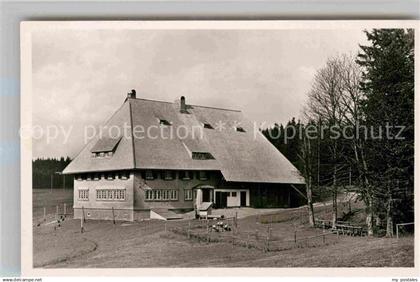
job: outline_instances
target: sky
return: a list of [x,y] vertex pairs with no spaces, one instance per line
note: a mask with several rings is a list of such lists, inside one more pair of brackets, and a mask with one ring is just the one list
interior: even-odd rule
[[[315,73],[323,66],[329,57],[344,54],[357,54],[360,44],[367,44],[363,30],[342,30],[84,30],[46,30],[34,32],[32,36],[32,69],[33,125],[44,129],[44,133],[33,138],[33,158],[48,157],[75,156],[84,147],[84,131],[86,126],[98,126],[105,122],[121,105],[130,89],[136,89],[138,97],[172,102],[185,95],[187,104],[209,106],[242,110],[247,119],[269,126],[276,122],[285,123],[293,117],[299,119]],[[58,133],[52,130],[58,126]]]

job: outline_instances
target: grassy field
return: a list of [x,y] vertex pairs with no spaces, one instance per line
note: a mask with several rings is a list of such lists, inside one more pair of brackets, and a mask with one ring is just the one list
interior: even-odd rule
[[59,212],[63,212],[63,204],[66,203],[67,211],[72,213],[73,199],[73,189],[65,189],[67,190],[59,189],[52,189],[52,193],[50,189],[34,189],[32,194],[33,196],[33,205],[32,209],[33,211],[33,220],[40,220],[43,216],[43,209],[45,206],[47,215],[52,216],[55,214],[57,204],[59,207]]
[[[185,235],[172,232],[173,228],[186,228],[188,221],[175,221],[166,223],[152,220],[132,223],[118,221],[116,225],[109,221],[89,221],[85,223],[86,233],[80,233],[80,221],[67,218],[59,228],[54,228],[54,224],[34,226],[34,266],[52,268],[126,267],[414,267],[414,237],[407,237],[400,239],[336,236],[326,239],[326,244],[315,246],[308,245],[281,251],[264,252],[258,249],[234,245],[223,237],[231,232],[212,234],[217,237],[219,242],[201,242],[195,239],[188,239]],[[322,230],[307,227],[306,214],[304,208],[276,211],[278,222],[270,224],[272,235],[281,243],[293,239],[295,229],[299,238],[322,234]],[[47,205],[55,213],[55,206],[64,202],[71,203],[73,195],[67,191],[53,191],[52,195],[45,191],[34,191],[34,211]],[[238,236],[246,238],[252,232],[266,233],[268,224],[261,224],[256,216],[249,216],[238,220]],[[317,217],[328,217],[329,204],[316,206]],[[340,207],[342,214],[347,208],[343,203]],[[38,217],[34,221],[38,221],[41,215],[37,211]],[[356,202],[353,209],[358,210]],[[360,217],[360,211],[355,217]]]

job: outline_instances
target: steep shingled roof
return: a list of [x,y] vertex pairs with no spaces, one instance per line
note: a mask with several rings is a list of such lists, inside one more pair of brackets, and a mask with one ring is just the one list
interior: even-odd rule
[[[133,135],[123,137],[117,146],[112,157],[93,158],[91,152],[98,142],[98,137],[91,141],[68,166],[63,172],[69,174],[73,173],[111,170],[134,169],[216,170],[221,172],[227,181],[246,182],[287,183],[301,184],[305,182],[297,170],[259,131],[250,121],[246,120],[240,111],[192,105],[188,105],[188,113],[180,113],[179,103],[172,103],[150,100],[129,98],[105,125],[121,127],[125,125],[136,131]],[[191,151],[209,153],[216,159],[191,159]],[[145,131],[150,130],[151,138],[146,137],[145,132],[141,134],[141,128]],[[210,123],[214,129],[203,128],[203,123]],[[172,125],[160,125],[162,119],[169,121]],[[236,130],[239,125],[246,132],[240,132]]]

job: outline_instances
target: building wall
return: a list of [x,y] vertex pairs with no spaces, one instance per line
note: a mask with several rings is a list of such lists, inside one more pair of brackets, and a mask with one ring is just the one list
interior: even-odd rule
[[[231,195],[227,197],[227,207],[240,207],[240,192],[246,192],[246,206],[249,206],[250,204],[250,196],[249,189],[239,188],[234,189],[230,188],[231,189],[228,188],[224,189],[215,189],[214,192],[214,198],[216,201],[216,192],[229,192],[230,194]],[[236,192],[236,197],[233,196],[232,192]],[[214,201],[215,203],[217,202],[215,201]]]
[[[74,180],[74,218],[81,218],[83,213],[86,219],[113,219],[113,214],[112,209],[114,209],[114,215],[116,220],[126,220],[133,221],[133,209],[134,195],[133,191],[134,173],[130,173],[128,179],[115,179],[109,180],[102,177],[98,180]],[[97,195],[96,191],[99,189],[107,190],[112,189],[123,189],[125,192],[125,200],[105,200],[97,199]],[[79,190],[87,190],[89,197],[85,200],[79,199]]]
[[[219,182],[221,177],[219,172],[209,172],[209,180],[198,180],[195,172],[194,179],[186,180],[179,179],[179,172],[174,172],[176,177],[171,180],[166,180],[159,178],[152,180],[144,180],[141,172],[135,172],[134,185],[134,208],[136,211],[149,210],[153,208],[161,208],[179,210],[193,210],[195,199],[189,200],[185,200],[185,190],[191,189],[199,185],[208,185],[216,187]],[[174,189],[178,191],[178,201],[150,201],[145,199],[145,193],[144,184],[153,189]]]
[[[117,178],[110,180],[106,179],[102,176],[100,180],[79,180],[75,177],[74,184],[74,218],[82,218],[83,214],[86,219],[100,219],[111,220],[115,217],[116,220],[125,220],[129,221],[150,218],[150,209],[166,209],[183,211],[193,210],[195,201],[194,194],[191,200],[185,200],[185,191],[190,190],[199,185],[208,185],[214,187],[213,193],[213,201],[216,201],[216,191],[231,192],[238,192],[236,197],[229,196],[227,200],[228,207],[240,206],[240,191],[246,191],[246,205],[254,207],[292,207],[300,205],[302,201],[294,190],[289,185],[273,184],[243,183],[228,183],[223,181],[220,172],[209,172],[209,177],[206,181],[198,179],[198,172],[194,172],[194,177],[188,180],[180,179],[179,172],[174,171],[174,178],[170,180],[166,180],[159,177],[152,180],[144,180],[142,171],[132,171],[127,179]],[[147,200],[145,196],[146,191],[151,189],[154,190],[160,189],[165,190],[178,190],[178,200]],[[109,190],[107,189],[123,189],[125,192],[125,199],[106,200],[97,198],[97,189]],[[88,192],[88,199],[79,199],[79,190],[83,190]]]
[[305,204],[306,200],[293,189],[290,185],[286,184],[257,184],[250,189],[250,205],[255,208],[286,208],[297,207]]

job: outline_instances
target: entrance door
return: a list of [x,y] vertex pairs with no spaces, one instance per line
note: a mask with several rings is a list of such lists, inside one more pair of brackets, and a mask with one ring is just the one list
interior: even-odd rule
[[224,192],[216,191],[216,208],[226,208],[227,206],[227,198],[229,193],[228,192]]
[[212,190],[210,189],[203,189],[203,202],[211,202],[211,194]]
[[240,206],[246,206],[246,193],[245,191],[241,191],[240,194]]

